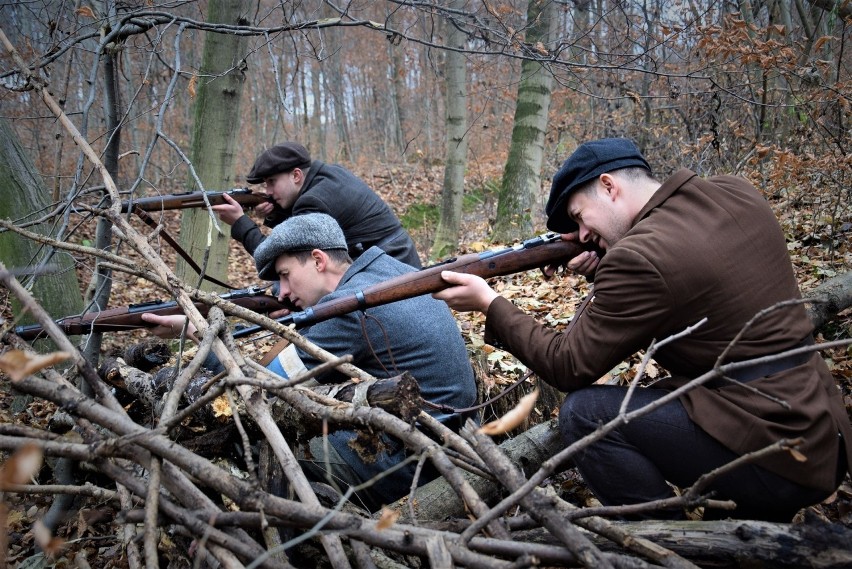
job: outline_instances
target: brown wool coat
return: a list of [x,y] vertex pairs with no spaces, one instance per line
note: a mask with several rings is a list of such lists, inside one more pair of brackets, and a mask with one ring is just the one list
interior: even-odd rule
[[[708,321],[691,334],[660,349],[654,358],[673,375],[654,386],[670,390],[711,369],[726,346],[756,313],[779,302],[800,297],[783,235],[772,210],[756,189],[740,177],[724,176],[702,179],[689,170],[679,170],[661,186],[635,220],[630,231],[607,252],[595,274],[594,299],[569,334],[548,330],[501,297],[488,307],[485,341],[509,350],[547,382],[566,392],[588,386],[630,355],[687,328],[706,317]],[[831,492],[835,487],[841,433],[844,437],[848,458],[852,460],[852,431],[840,394],[824,361],[817,352],[806,364],[750,382],[751,386],[791,404],[789,410],[736,384],[716,389],[697,387],[681,398],[691,418],[708,433],[739,455],[759,449],[783,438],[804,437],[805,463],[795,461],[789,453],[775,455],[759,464],[798,483]],[[754,324],[730,352],[727,363],[776,353],[793,347],[813,332],[802,305],[777,309]]]

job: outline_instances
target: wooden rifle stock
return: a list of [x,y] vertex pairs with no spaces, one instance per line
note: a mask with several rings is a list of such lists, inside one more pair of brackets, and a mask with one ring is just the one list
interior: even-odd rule
[[[486,278],[506,275],[566,262],[585,250],[578,242],[562,241],[559,234],[549,233],[526,241],[515,246],[499,250],[465,255],[375,284],[357,293],[318,304],[303,311],[292,313],[276,320],[283,324],[295,324],[297,328],[322,321],[358,310],[381,305],[439,291],[451,286],[442,279],[441,271],[451,271],[471,274]],[[247,336],[261,330],[260,325],[235,330],[233,337]]]
[[247,188],[238,188],[226,191],[206,192],[187,192],[158,196],[145,197],[122,202],[121,212],[126,213],[136,208],[148,212],[154,212],[164,210],[193,208],[198,207],[205,207],[205,195],[210,206],[220,205],[226,203],[223,196],[228,195],[244,207],[254,207],[262,203],[272,202],[271,197],[265,194],[254,192]]
[[[97,312],[87,313],[81,316],[71,316],[55,321],[66,335],[76,335],[107,331],[120,331],[154,327],[154,325],[141,319],[142,314],[147,313],[166,315],[183,314],[182,310],[176,302],[170,301],[156,300]],[[254,287],[234,291],[218,296],[222,299],[259,313],[267,313],[290,307],[275,298]],[[28,341],[44,337],[46,333],[40,324],[15,327],[14,333]],[[195,306],[205,317],[209,310],[209,304],[195,302]]]

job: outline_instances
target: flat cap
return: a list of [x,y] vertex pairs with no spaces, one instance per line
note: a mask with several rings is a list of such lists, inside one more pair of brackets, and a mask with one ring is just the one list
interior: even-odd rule
[[609,138],[587,142],[580,145],[564,163],[554,177],[545,211],[548,217],[547,224],[548,229],[561,233],[568,233],[578,230],[578,225],[567,214],[567,202],[571,192],[602,174],[619,169],[633,167],[641,167],[651,172],[650,166],[634,143],[630,139],[620,138]]
[[275,227],[272,232],[257,248],[254,253],[255,262],[258,274],[261,279],[273,281],[278,279],[275,267],[276,259],[283,254],[303,251],[341,249],[347,250],[347,244],[343,232],[335,219],[325,213],[310,213],[291,217]]
[[259,183],[276,174],[289,171],[295,168],[304,168],[310,165],[311,159],[309,151],[302,145],[296,142],[284,142],[268,149],[261,153],[255,161],[247,177],[247,182],[253,184]]

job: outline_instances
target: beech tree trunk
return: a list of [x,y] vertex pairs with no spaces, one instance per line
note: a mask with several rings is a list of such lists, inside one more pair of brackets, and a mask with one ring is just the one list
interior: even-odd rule
[[[468,143],[466,55],[460,51],[448,51],[446,55],[446,75],[447,139],[446,160],[442,193],[440,218],[431,254],[432,258],[439,259],[458,249],[459,231],[461,222],[464,188],[464,177],[467,161]],[[459,26],[448,24],[448,43],[453,47],[464,48],[467,38]],[[465,2],[455,0],[450,7],[460,9]]]
[[[532,212],[537,203],[537,197],[541,190],[541,172],[544,154],[544,141],[550,103],[553,78],[548,69],[537,61],[523,60],[510,148],[502,179],[496,219],[492,236],[495,241],[509,243],[525,238],[533,232]],[[556,4],[547,0],[528,0],[526,43],[537,50],[546,49],[553,36],[557,19],[555,8]]]
[[[17,278],[25,285],[32,280],[32,294],[49,313],[61,316],[79,313],[84,308],[79,283],[73,269],[75,260],[65,251],[55,252],[37,243],[30,241],[10,232],[0,233],[0,256],[8,270],[23,270],[39,266],[45,261],[54,266],[50,273],[28,277],[22,274]],[[49,197],[43,180],[5,118],[0,117],[0,196],[0,217],[24,222],[42,216],[49,208]],[[11,301],[18,324],[29,324],[35,322],[29,315],[21,312],[21,305],[14,296]],[[52,228],[46,223],[28,229],[47,235]]]
[[[202,66],[198,79],[198,92],[194,112],[191,160],[205,190],[226,190],[234,187],[234,162],[240,123],[240,109],[244,80],[241,57],[245,40],[237,35],[212,33],[205,36]],[[201,208],[184,210],[181,217],[180,243],[193,259],[211,276],[225,282],[228,278],[228,255],[230,236],[229,227],[215,218],[221,232],[216,230],[210,211]],[[247,0],[210,0],[208,21],[212,23],[244,24],[248,4]],[[191,283],[197,283],[198,278],[192,268],[182,259],[177,263],[176,274]],[[188,190],[198,190],[194,178],[190,177]],[[218,288],[206,283],[199,288],[210,290]]]

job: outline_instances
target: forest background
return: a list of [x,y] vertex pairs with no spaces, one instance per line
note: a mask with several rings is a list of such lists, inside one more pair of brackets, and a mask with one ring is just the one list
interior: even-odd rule
[[[370,1],[345,3],[226,0],[170,2],[33,0],[0,3],[0,28],[5,36],[0,83],[0,125],[3,129],[1,217],[8,219],[0,236],[2,259],[53,317],[155,298],[176,289],[148,267],[148,259],[103,208],[118,199],[245,186],[245,174],[259,151],[283,140],[302,141],[317,159],[342,163],[357,173],[390,204],[414,236],[424,262],[522,240],[544,231],[543,207],[552,174],[579,143],[596,138],[624,135],[639,144],[660,180],[684,166],[702,175],[733,174],[747,177],[764,193],[781,221],[802,290],[806,292],[852,268],[852,152],[850,148],[850,5],[849,1],[581,0],[572,2]],[[157,217],[210,273],[247,287],[256,281],[251,260],[217,231],[211,215],[201,210]],[[497,282],[502,292],[555,326],[563,326],[584,290],[580,279],[547,284],[530,274]],[[483,378],[499,387],[524,371],[509,355],[482,346],[479,317],[463,316],[460,320]],[[191,289],[201,282],[155,234],[148,241]],[[840,347],[825,354],[848,397],[852,367],[850,351]],[[848,310],[819,330],[826,340],[851,337]],[[33,316],[10,294],[3,309],[8,324],[30,322]],[[112,336],[87,342],[83,349],[91,360],[124,339]],[[97,254],[97,249],[113,251],[130,263]],[[630,363],[613,374],[630,374]],[[547,403],[536,412],[549,417]]]

